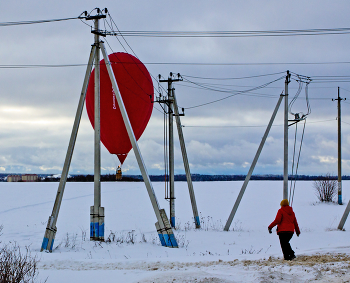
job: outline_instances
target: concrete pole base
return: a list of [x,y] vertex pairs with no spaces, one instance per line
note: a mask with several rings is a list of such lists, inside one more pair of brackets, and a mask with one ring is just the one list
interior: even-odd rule
[[91,206],[90,209],[90,240],[99,241],[104,241],[104,207],[98,207],[98,210],[96,214],[95,210],[95,206]]
[[52,252],[54,241],[57,230],[56,226],[53,227],[53,216],[50,216],[48,220],[48,223],[46,228],[45,233],[42,244],[41,249],[41,253],[44,249],[45,250],[49,252]]

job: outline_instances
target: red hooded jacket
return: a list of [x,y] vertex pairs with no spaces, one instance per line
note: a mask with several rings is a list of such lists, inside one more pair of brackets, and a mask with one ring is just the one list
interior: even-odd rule
[[283,206],[279,209],[275,219],[268,227],[270,229],[277,225],[277,235],[281,232],[287,232],[294,233],[295,230],[297,234],[300,234],[300,232],[298,224],[294,213],[292,207],[285,205],[287,206]]

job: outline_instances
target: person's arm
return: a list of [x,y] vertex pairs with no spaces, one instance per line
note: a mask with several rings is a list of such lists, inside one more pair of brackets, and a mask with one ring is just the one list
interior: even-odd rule
[[275,219],[268,227],[269,231],[270,230],[275,226],[279,224],[280,224],[280,223],[282,219],[282,213],[279,209],[278,211]]
[[300,231],[297,220],[294,214],[294,225],[297,237],[298,236],[300,235]]

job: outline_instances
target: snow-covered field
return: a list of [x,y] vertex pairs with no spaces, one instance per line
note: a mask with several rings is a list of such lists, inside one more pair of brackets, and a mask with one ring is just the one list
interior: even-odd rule
[[[308,282],[316,280],[320,282],[350,282],[350,218],[345,225],[345,231],[335,230],[346,206],[319,203],[314,193],[313,182],[297,182],[293,207],[301,229],[300,237],[293,236],[291,244],[296,253],[297,259],[291,262],[283,261],[277,235],[268,233],[267,226],[273,221],[282,198],[282,181],[251,181],[247,189],[229,232],[224,232],[223,228],[243,182],[195,182],[194,186],[198,208],[201,214],[202,228],[198,230],[194,229],[191,206],[186,182],[176,182],[176,202],[177,228],[175,232],[180,248],[176,249],[161,247],[154,225],[156,220],[144,183],[102,183],[102,204],[105,208],[105,235],[110,241],[100,243],[89,241],[89,208],[93,203],[93,183],[68,183],[66,189],[57,225],[58,230],[53,253],[39,253],[48,218],[51,212],[57,189],[58,183],[0,183],[0,224],[4,226],[0,240],[3,244],[16,241],[21,247],[30,246],[33,255],[37,255],[40,260],[39,267],[39,278],[43,280],[48,277],[47,283],[70,282],[249,282]],[[153,183],[161,207],[169,211],[168,203],[164,198],[164,183]],[[346,203],[350,199],[349,182],[343,181],[344,194],[343,198]]]

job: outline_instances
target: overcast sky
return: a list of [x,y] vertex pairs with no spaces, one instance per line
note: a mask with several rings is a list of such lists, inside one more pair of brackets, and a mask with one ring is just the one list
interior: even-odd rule
[[[336,97],[339,85],[342,98],[350,97],[350,81],[321,83],[316,80],[317,76],[349,76],[350,56],[349,50],[350,34],[330,35],[278,37],[208,38],[172,38],[126,37],[128,43],[153,76],[160,74],[166,78],[170,72],[179,73],[187,79],[200,84],[209,83],[233,90],[246,90],[280,78],[289,70],[294,73],[309,76],[314,79],[308,87],[312,112],[307,119],[304,140],[298,174],[337,174],[337,104],[331,100]],[[50,19],[75,17],[96,7],[107,8],[120,30],[171,31],[233,31],[256,30],[312,29],[349,27],[350,1],[211,1],[207,0],[201,1],[85,1],[15,1],[1,1],[0,22]],[[61,173],[85,72],[86,66],[53,68],[0,68],[0,117],[1,121],[0,140],[0,173]],[[279,96],[284,89],[284,78],[265,88],[253,91],[247,95],[237,95],[223,101],[196,108],[185,110],[186,116],[181,118],[192,173],[211,174],[246,174],[255,154]],[[1,27],[0,65],[67,64],[87,64],[93,37],[89,27],[79,20],[61,22],[5,27]],[[163,154],[163,117],[160,106],[156,104],[151,119],[139,143],[149,174],[160,174],[164,173]],[[281,107],[255,170],[253,174],[283,174],[283,107]],[[93,129],[84,110],[70,172],[74,174],[93,173]],[[179,105],[185,108],[216,100],[228,94],[198,88],[195,84],[183,82],[174,84]],[[343,175],[350,175],[350,100],[342,102]],[[102,146],[102,174],[114,173],[119,161]],[[140,174],[134,155],[131,151],[123,166],[124,174]],[[293,108],[294,112],[306,112],[305,94],[303,90]],[[177,174],[184,173],[179,145],[176,141],[175,156]],[[125,52],[115,37],[106,37],[111,47],[108,52]],[[295,127],[289,127],[290,174],[294,139]],[[237,80],[204,80],[191,77],[218,78],[236,78],[263,75],[273,75]],[[296,93],[299,84],[293,80],[290,84],[290,101]],[[335,64],[306,64],[304,63],[344,62]],[[214,65],[180,64],[175,63],[210,63]],[[298,134],[302,129],[302,124],[298,124]],[[235,63],[230,65],[215,65],[220,64]]]

